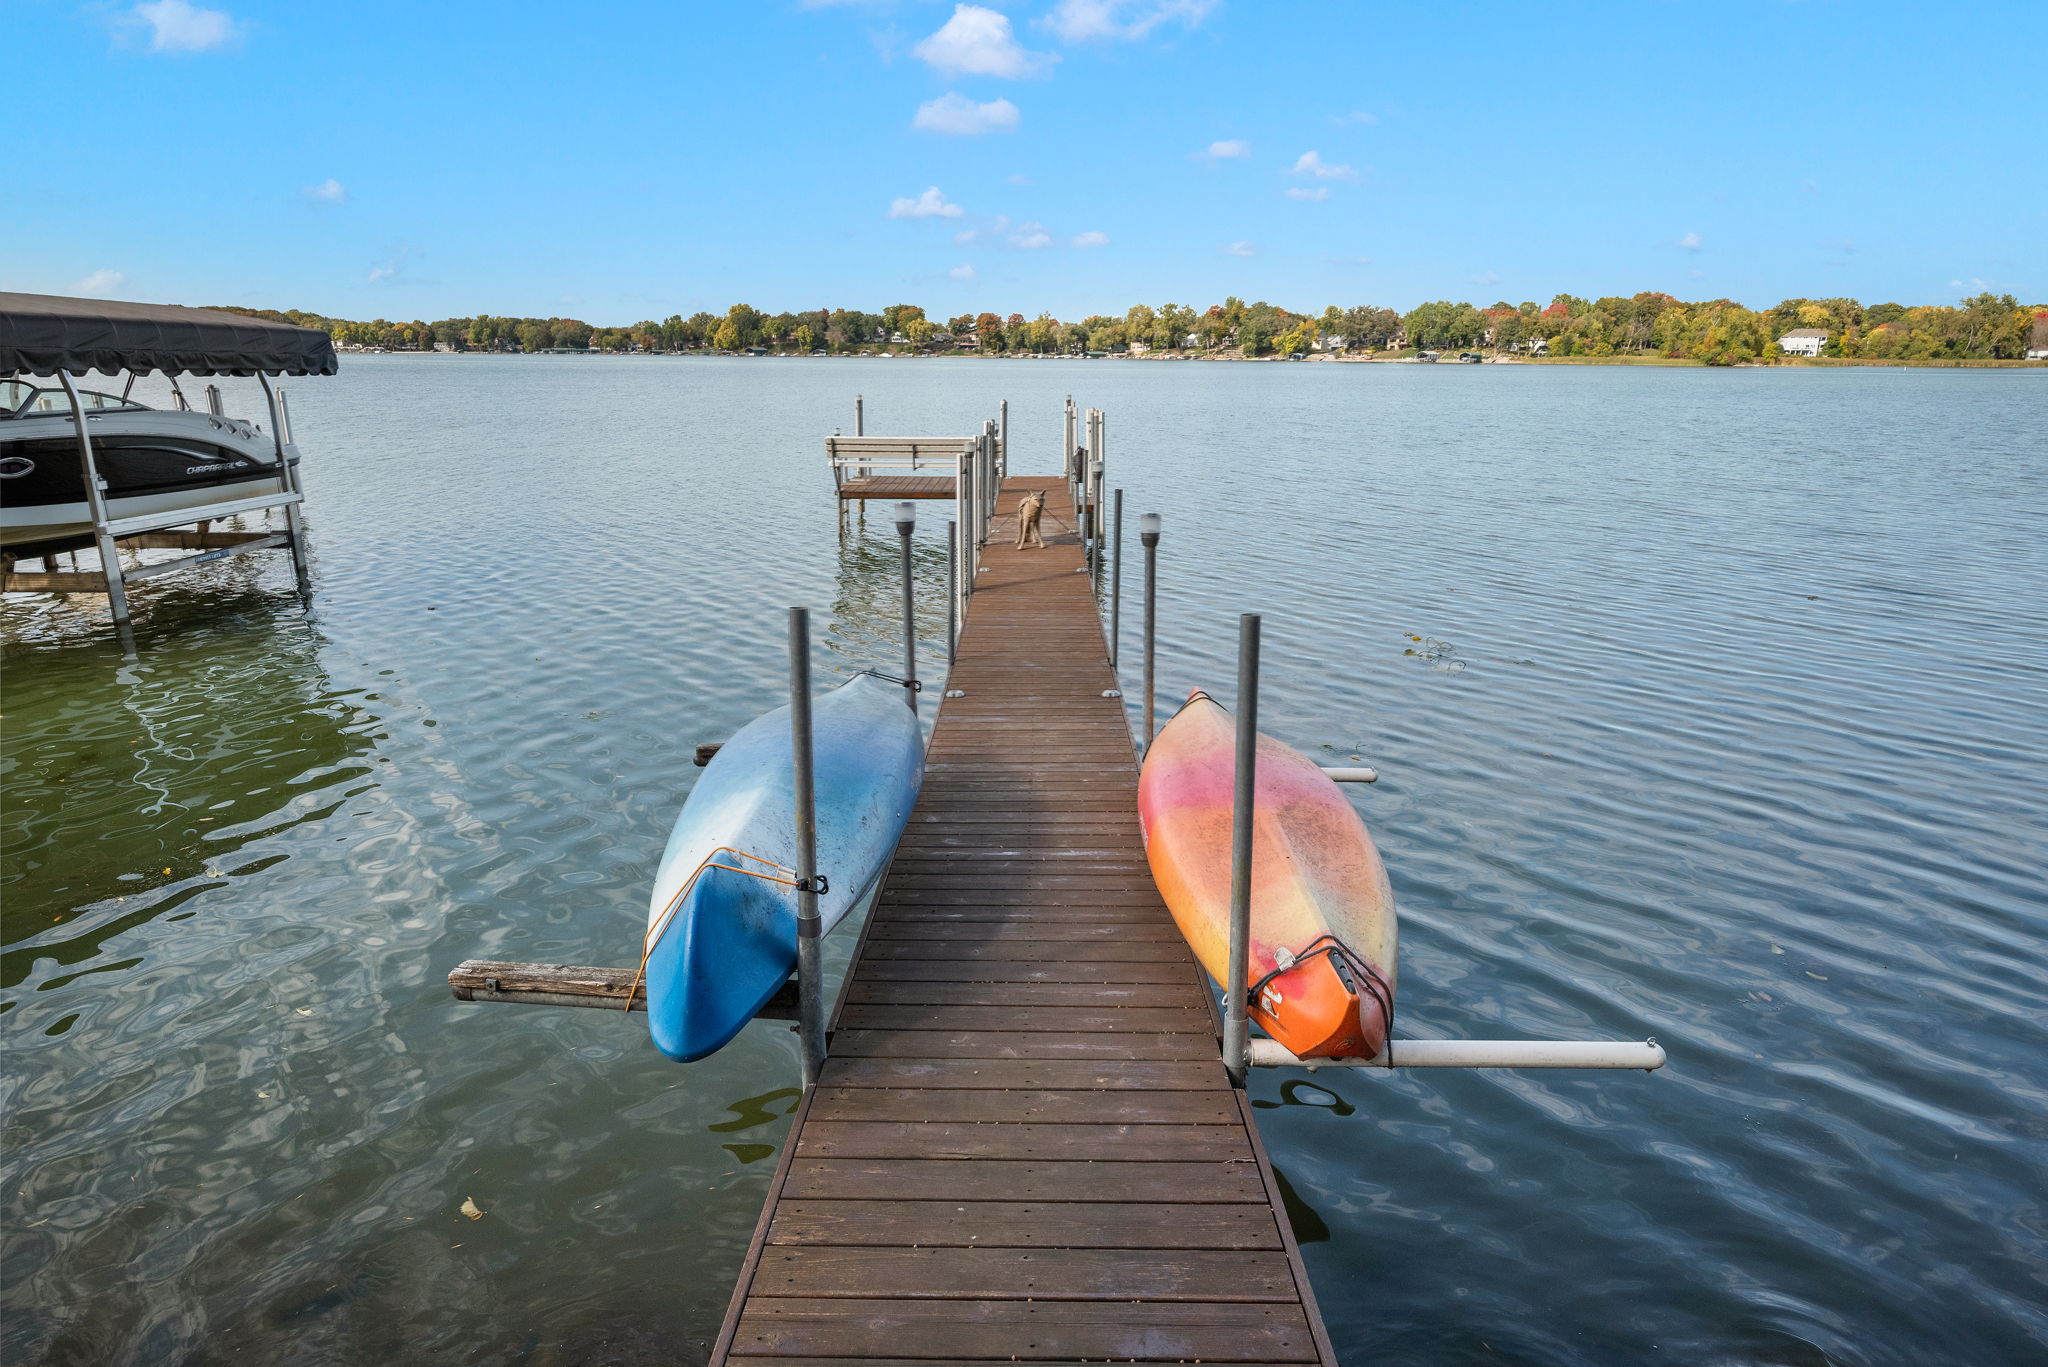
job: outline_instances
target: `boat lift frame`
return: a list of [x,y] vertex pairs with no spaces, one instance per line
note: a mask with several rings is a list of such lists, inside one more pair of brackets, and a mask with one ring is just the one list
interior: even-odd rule
[[[256,550],[277,547],[289,549],[300,598],[309,602],[311,591],[300,508],[304,493],[286,448],[291,445],[289,407],[284,392],[258,371],[271,419],[278,491],[161,513],[112,518],[109,513],[106,484],[100,473],[82,396],[70,373],[59,370],[56,375],[69,400],[99,571],[56,571],[54,550],[32,551],[25,558],[42,558],[46,568],[41,573],[14,570],[15,555],[8,556],[0,591],[95,592],[107,594],[112,620],[124,636],[131,631],[132,617],[126,589],[129,584]],[[214,531],[208,523],[274,508],[283,508],[286,525],[279,531]],[[196,550],[197,554],[157,563],[124,567],[120,550],[160,549]],[[208,385],[209,408],[219,414],[218,388]],[[133,385],[132,371],[123,397]]]

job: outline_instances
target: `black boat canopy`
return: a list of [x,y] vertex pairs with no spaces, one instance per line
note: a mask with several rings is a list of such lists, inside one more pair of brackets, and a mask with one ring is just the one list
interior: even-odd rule
[[0,292],[0,376],[16,372],[48,377],[64,370],[72,374],[162,371],[172,375],[330,375],[338,370],[330,336],[323,331],[215,310]]

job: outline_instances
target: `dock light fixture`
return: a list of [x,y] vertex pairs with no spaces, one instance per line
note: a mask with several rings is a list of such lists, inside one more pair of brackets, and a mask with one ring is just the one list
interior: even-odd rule
[[912,564],[912,537],[915,529],[916,505],[913,501],[900,501],[895,504],[895,524],[901,547],[901,579],[905,662],[904,667],[904,686],[907,703],[914,714],[917,710],[916,642]]
[[1155,733],[1156,554],[1160,538],[1162,518],[1156,511],[1139,515],[1138,524],[1145,562],[1142,645],[1142,730],[1140,752],[1141,759],[1148,752]]

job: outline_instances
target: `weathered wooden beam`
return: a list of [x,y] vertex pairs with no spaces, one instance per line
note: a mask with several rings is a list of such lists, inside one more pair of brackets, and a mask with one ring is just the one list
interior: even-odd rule
[[9,571],[0,582],[0,592],[79,592],[104,593],[108,590],[105,577],[97,572],[33,572]]
[[275,534],[268,531],[223,532],[219,531],[154,531],[121,538],[119,543],[123,549],[169,549],[206,550],[243,545],[268,538]]
[[[503,961],[465,960],[449,973],[448,980],[455,998],[461,1001],[560,1006],[598,1009],[644,1011],[647,1005],[644,983],[634,990],[635,969]],[[761,1019],[796,1020],[797,986],[793,980],[785,984],[756,1016]],[[633,991],[630,1009],[626,1005],[628,991]]]

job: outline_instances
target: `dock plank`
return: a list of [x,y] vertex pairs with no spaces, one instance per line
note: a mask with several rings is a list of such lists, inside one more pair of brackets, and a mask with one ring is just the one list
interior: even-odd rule
[[733,1345],[734,1356],[794,1357],[887,1352],[919,1358],[950,1358],[985,1350],[1000,1341],[1018,1361],[1096,1355],[1126,1361],[1243,1361],[1248,1349],[1273,1362],[1315,1362],[1319,1355],[1300,1305],[1155,1301],[1071,1302],[913,1300],[813,1300],[764,1297],[743,1315]]
[[780,1250],[758,1285],[757,1295],[785,1297],[869,1297],[885,1286],[893,1298],[943,1299],[1116,1300],[1188,1300],[1218,1302],[1287,1302],[1295,1300],[1293,1278],[1283,1254],[1258,1252],[1158,1251],[1137,1257],[1122,1251],[1090,1249],[1030,1250],[791,1247]]

